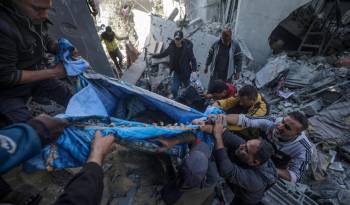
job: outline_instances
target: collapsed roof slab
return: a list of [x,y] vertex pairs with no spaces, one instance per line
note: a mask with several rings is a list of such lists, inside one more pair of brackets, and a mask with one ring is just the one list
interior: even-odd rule
[[267,59],[272,51],[269,46],[268,39],[270,35],[273,30],[283,19],[287,18],[290,13],[309,2],[311,0],[295,0],[291,1],[271,0],[253,0],[247,1],[241,0],[238,5],[236,22],[235,25],[235,30],[234,32],[237,38],[242,40],[246,43],[252,54],[256,63],[258,63],[253,67],[257,68],[261,65],[265,64]]

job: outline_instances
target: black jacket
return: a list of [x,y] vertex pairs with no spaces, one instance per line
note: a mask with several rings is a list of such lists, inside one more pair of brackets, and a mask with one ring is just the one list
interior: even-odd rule
[[182,50],[180,59],[179,64],[179,68],[175,68],[176,60],[175,51],[176,47],[174,39],[169,45],[163,52],[159,54],[153,55],[154,58],[162,58],[168,56],[169,56],[170,60],[169,64],[172,71],[176,72],[179,76],[182,81],[189,81],[191,72],[197,70],[197,64],[196,59],[193,52],[193,45],[191,41],[186,39],[183,39],[182,46]]
[[47,31],[48,21],[39,25],[33,25],[29,19],[22,15],[16,10],[11,1],[5,0],[0,0],[0,92],[12,87],[18,87],[17,83],[19,82],[23,70],[35,70],[40,69],[43,62],[45,52],[50,51],[49,49],[54,41],[48,36]]

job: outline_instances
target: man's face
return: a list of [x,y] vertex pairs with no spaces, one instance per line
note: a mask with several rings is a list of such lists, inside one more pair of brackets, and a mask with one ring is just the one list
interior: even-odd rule
[[241,106],[245,108],[249,108],[253,106],[256,102],[256,99],[252,99],[246,96],[242,96],[242,98],[241,96],[239,102],[240,106]]
[[302,130],[302,125],[296,120],[289,116],[287,116],[283,118],[281,122],[278,123],[275,129],[276,134],[281,137],[279,138],[285,141],[291,140],[299,135]]
[[226,45],[230,45],[232,37],[230,36],[232,36],[232,32],[230,31],[223,31],[222,33],[222,37],[221,37],[224,44]]
[[250,166],[256,166],[260,164],[260,162],[254,158],[255,155],[259,149],[259,147],[261,143],[261,141],[257,139],[247,141],[245,144],[240,145],[240,146],[235,152],[235,154],[240,161]]
[[48,10],[51,8],[52,4],[52,0],[17,0],[15,1],[14,1],[21,13],[31,19],[31,21],[35,24],[39,24],[45,21],[48,17]]
[[182,45],[182,38],[176,37],[175,39],[175,43],[176,47],[181,47]]
[[225,90],[220,93],[213,93],[212,95],[214,100],[220,100],[225,98],[227,94],[227,91]]

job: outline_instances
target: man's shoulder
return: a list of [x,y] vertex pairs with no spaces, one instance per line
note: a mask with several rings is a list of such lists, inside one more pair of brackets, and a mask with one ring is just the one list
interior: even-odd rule
[[312,143],[305,134],[304,130],[299,136],[298,136],[296,141],[298,142],[297,145],[297,146],[302,147],[300,148],[306,151],[311,152],[313,144]]
[[187,39],[184,39],[183,41],[186,48],[191,49],[193,48],[193,44],[191,40]]

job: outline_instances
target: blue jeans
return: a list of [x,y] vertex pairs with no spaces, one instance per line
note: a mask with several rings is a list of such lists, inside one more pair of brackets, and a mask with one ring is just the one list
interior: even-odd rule
[[178,92],[181,85],[184,85],[182,86],[187,87],[189,84],[189,80],[187,81],[181,81],[181,80],[178,74],[174,72],[173,75],[173,82],[171,87],[171,91],[173,96],[173,100],[174,99],[178,96]]

